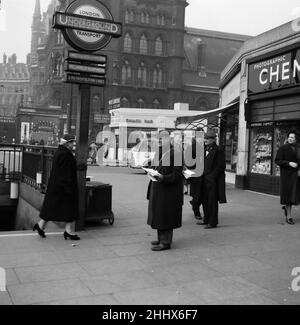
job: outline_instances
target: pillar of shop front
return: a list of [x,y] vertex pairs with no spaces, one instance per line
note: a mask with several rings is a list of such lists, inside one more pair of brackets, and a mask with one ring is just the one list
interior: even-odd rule
[[86,178],[87,170],[88,148],[89,121],[90,109],[90,85],[81,84],[79,88],[79,99],[81,104],[79,109],[77,111],[76,139],[76,149],[77,169],[78,191],[79,196],[78,197],[79,217],[76,224],[76,230],[83,230],[84,226],[84,222],[86,215]]
[[[247,76],[242,74],[240,84],[240,94],[239,113],[239,117],[238,140],[238,157],[236,173],[236,180],[235,184],[237,188],[245,189],[246,187],[248,167],[248,149],[249,133],[247,129],[247,126],[245,118],[245,101],[247,97]],[[245,62],[243,62],[241,68],[243,72],[246,69]]]

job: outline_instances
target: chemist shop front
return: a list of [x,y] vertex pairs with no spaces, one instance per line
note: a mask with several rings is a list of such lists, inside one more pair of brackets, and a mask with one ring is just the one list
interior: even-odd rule
[[278,195],[279,193],[279,180],[280,173],[279,168],[274,161],[278,148],[285,143],[287,134],[291,129],[300,132],[300,43],[297,44],[247,60],[248,70],[248,97],[245,106],[245,116],[249,133],[248,169],[247,182],[246,187],[251,190]]

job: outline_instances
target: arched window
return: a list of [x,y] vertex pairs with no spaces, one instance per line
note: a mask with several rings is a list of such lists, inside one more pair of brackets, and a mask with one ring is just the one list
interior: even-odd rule
[[132,52],[132,40],[130,35],[128,34],[130,33],[126,33],[124,40],[124,51],[127,52]]
[[150,20],[150,17],[148,13],[146,12],[142,12],[141,15],[141,23],[145,24],[149,24]]
[[158,15],[157,16],[157,25],[165,26],[164,25],[166,24],[166,20],[164,15],[160,14]]
[[163,54],[163,45],[162,40],[159,36],[157,39],[156,37],[155,44],[155,55],[160,56],[164,55]]
[[130,22],[134,22],[134,13],[131,9],[129,17]]
[[140,53],[143,54],[147,54],[148,52],[148,43],[147,39],[145,35],[142,35],[141,39],[140,40]]
[[138,68],[138,85],[141,86],[146,86],[147,84],[147,70],[143,62],[142,62]]
[[130,105],[129,101],[126,97],[122,97],[120,103],[121,101],[121,106],[122,108],[126,108],[130,107]]
[[153,87],[156,88],[161,88],[163,87],[162,80],[163,82],[162,78],[163,74],[162,75],[162,70],[159,64],[157,64],[153,72]]
[[125,23],[129,23],[130,19],[130,14],[128,10],[126,10],[125,13]]
[[128,61],[125,61],[124,65],[122,67],[122,73],[121,80],[122,84],[129,84],[131,83],[132,75],[132,71]]
[[145,103],[143,99],[141,98],[139,98],[137,102],[138,106],[137,104],[138,108],[145,108]]
[[153,103],[152,104],[154,109],[160,109],[161,105],[159,100],[158,99],[154,99]]

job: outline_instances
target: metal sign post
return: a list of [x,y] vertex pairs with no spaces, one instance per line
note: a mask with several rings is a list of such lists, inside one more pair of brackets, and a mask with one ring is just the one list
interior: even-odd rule
[[55,12],[53,18],[53,28],[61,29],[65,39],[71,47],[80,52],[70,51],[67,54],[65,69],[66,73],[64,82],[79,84],[79,88],[80,108],[77,113],[76,141],[77,173],[79,192],[79,219],[76,225],[76,230],[82,230],[84,227],[84,222],[86,214],[86,175],[87,169],[88,147],[90,104],[91,85],[101,87],[105,87],[106,81],[106,71],[107,57],[103,55],[88,53],[97,51],[107,46],[113,37],[116,38],[122,36],[122,24],[114,21],[112,15],[106,6],[97,0],[75,0],[69,4],[65,12]]

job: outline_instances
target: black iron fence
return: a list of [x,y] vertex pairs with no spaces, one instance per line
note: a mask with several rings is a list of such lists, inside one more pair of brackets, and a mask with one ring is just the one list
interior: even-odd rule
[[21,181],[45,193],[52,166],[52,158],[57,147],[50,147],[23,145],[4,145],[0,147],[0,179],[8,181]]

